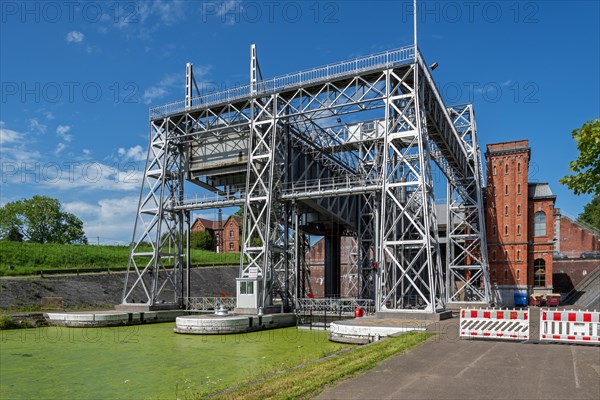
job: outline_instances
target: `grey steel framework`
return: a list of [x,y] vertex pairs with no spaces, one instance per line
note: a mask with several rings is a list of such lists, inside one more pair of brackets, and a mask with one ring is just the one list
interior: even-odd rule
[[[356,245],[352,251],[353,269],[344,278],[355,277],[355,283],[343,282],[362,299],[374,299],[376,310],[443,310],[448,302],[489,302],[489,293],[482,193],[482,168],[472,105],[446,107],[422,57],[413,45],[263,81],[255,46],[251,47],[250,84],[192,97],[193,75],[189,64],[185,100],[150,109],[151,142],[122,303],[129,304],[138,285],[143,289],[143,304],[178,303],[189,296],[186,269],[189,260],[184,232],[191,210],[243,206],[244,220],[240,278],[258,278],[261,283],[260,307],[280,302],[284,308],[292,308],[309,293],[310,274],[306,258],[309,234],[330,237],[335,258],[335,240],[341,235],[354,236]],[[448,179],[448,237],[446,265],[442,265],[432,176],[433,160]],[[204,198],[184,198],[185,183],[194,183],[214,193]],[[340,295],[334,282],[326,291],[327,296]]]

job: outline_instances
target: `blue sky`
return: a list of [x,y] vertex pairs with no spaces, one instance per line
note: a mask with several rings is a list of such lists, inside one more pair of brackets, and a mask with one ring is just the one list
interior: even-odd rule
[[[59,198],[65,208],[83,218],[89,240],[109,243],[130,241],[148,138],[148,107],[183,99],[185,62],[193,62],[197,79],[205,86],[217,88],[248,82],[249,45],[256,42],[263,76],[270,77],[375,52],[412,44],[412,1],[291,1],[256,2],[252,1],[48,2],[2,1],[0,12],[0,129],[1,185],[0,204],[39,193]],[[532,181],[549,182],[558,197],[557,204],[565,213],[576,216],[591,197],[574,195],[558,182],[578,153],[570,131],[600,114],[600,7],[598,1],[508,1],[452,2],[429,1],[419,3],[419,46],[427,61],[440,63],[433,75],[448,104],[474,102],[481,144],[528,138],[532,149]],[[209,211],[202,216],[215,217]]]

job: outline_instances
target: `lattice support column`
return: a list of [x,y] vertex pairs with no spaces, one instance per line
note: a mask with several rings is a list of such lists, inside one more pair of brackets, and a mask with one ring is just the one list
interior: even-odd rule
[[383,184],[380,210],[378,260],[383,266],[381,273],[376,304],[379,310],[395,310],[418,309],[433,313],[444,308],[444,290],[436,220],[431,171],[431,158],[429,152],[426,114],[423,102],[423,87],[418,64],[414,64],[400,76],[393,70],[387,72],[387,91],[385,116],[386,126],[383,154]]
[[172,209],[183,197],[184,168],[180,149],[176,137],[182,134],[180,124],[167,118],[157,122],[151,121],[151,138],[139,201],[122,300],[122,305],[141,304],[152,306],[159,304],[174,304],[181,305],[183,294],[183,269],[185,264],[184,225],[185,216],[182,211],[177,212]]
[[457,303],[463,302],[489,304],[491,297],[491,292],[488,267],[487,248],[485,234],[483,196],[481,186],[483,179],[483,170],[479,145],[477,139],[475,118],[472,105],[468,104],[449,108],[449,112],[457,132],[466,147],[473,170],[471,175],[457,182],[448,181],[448,234],[446,283],[447,287],[448,302]]

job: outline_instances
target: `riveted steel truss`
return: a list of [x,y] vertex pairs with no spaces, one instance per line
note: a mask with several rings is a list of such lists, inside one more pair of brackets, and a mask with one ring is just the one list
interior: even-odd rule
[[[152,250],[142,269],[133,250],[129,262],[139,284],[151,268],[158,268],[162,260],[173,260],[172,272],[167,281],[177,285],[184,260],[181,241],[175,255],[164,255],[163,233],[176,240],[189,210],[243,204],[244,214],[240,278],[260,278],[264,288],[258,306],[268,306],[281,299],[284,308],[310,293],[306,259],[307,235],[332,235],[332,229],[355,237],[344,286],[359,297],[374,299],[377,310],[421,309],[432,313],[443,309],[447,301],[456,301],[468,293],[483,302],[489,299],[481,191],[481,163],[471,106],[446,109],[422,56],[411,46],[267,80],[262,79],[254,45],[251,49],[250,84],[196,97],[187,96],[185,101],[151,108],[151,125],[154,132],[136,226],[144,232],[142,239],[152,242]],[[449,180],[449,226],[452,261],[442,266],[432,175],[434,161]],[[184,179],[212,191],[216,197],[203,200],[186,199],[183,195]],[[221,152],[228,161],[215,167],[227,173],[214,173],[206,159]],[[155,292],[148,291],[149,303],[157,300]],[[154,164],[160,165],[160,174],[151,173]],[[232,153],[240,156],[233,161]]]

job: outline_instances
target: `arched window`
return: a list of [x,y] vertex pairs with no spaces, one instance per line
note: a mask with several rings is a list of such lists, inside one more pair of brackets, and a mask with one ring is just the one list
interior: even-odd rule
[[505,236],[508,236],[508,225],[505,225]]
[[492,260],[495,261],[496,261],[496,250],[493,250],[492,253]]
[[519,250],[517,250],[517,260],[520,260],[520,255],[521,251]]
[[508,279],[508,271],[506,268],[504,271],[504,280],[507,281]]
[[521,186],[519,183],[517,186],[517,194],[521,194]]
[[534,236],[546,236],[546,215],[543,211],[539,211],[534,214]]
[[497,171],[496,166],[493,166],[493,175],[496,175]]
[[505,215],[508,216],[509,214],[509,207],[507,204],[505,207]]
[[521,215],[521,206],[519,205],[517,205],[517,215]]
[[517,272],[516,278],[519,282],[520,278],[520,270],[515,271]]
[[534,276],[534,286],[539,287],[545,287],[546,279],[546,268],[545,261],[542,259],[536,259],[534,262],[534,270],[533,268]]
[[496,233],[496,226],[494,226],[496,225],[492,226],[492,232],[495,237]]
[[521,235],[521,225],[517,225],[517,235]]
[[508,251],[504,251],[504,257],[505,261],[508,261]]
[[505,165],[505,174],[508,174],[509,172],[509,166],[507,162]]
[[517,172],[520,173],[521,173],[521,165],[520,161],[517,165]]
[[508,185],[505,185],[505,195],[508,195],[509,194],[508,189]]

